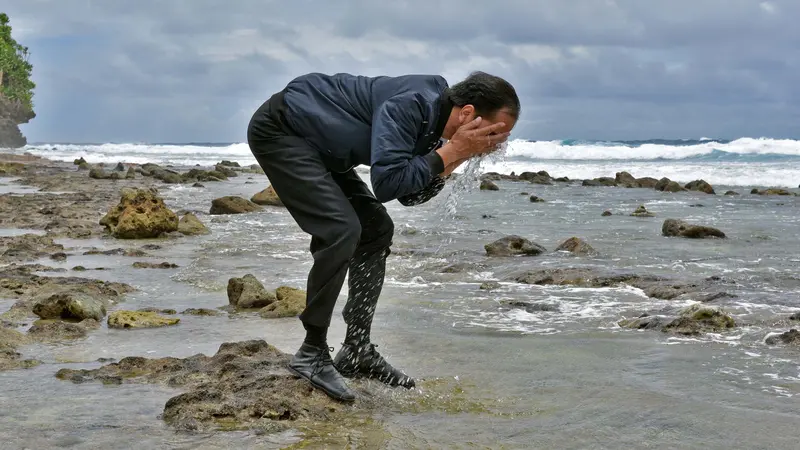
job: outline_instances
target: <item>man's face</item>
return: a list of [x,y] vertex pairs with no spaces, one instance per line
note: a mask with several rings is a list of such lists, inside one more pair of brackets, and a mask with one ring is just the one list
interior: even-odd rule
[[[475,109],[472,105],[465,105],[458,110],[457,114],[451,115],[442,137],[449,140],[454,135],[458,128],[474,120],[477,116]],[[489,126],[502,121],[505,125],[501,128],[497,130],[492,134],[510,133],[516,124],[516,120],[513,116],[509,114],[507,110],[503,109],[490,116],[482,116],[481,127]]]

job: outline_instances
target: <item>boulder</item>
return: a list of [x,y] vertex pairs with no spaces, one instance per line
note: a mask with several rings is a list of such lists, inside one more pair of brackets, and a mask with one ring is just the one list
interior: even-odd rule
[[609,210],[606,210],[600,215],[604,217],[612,216],[614,214]]
[[658,184],[659,180],[656,179],[651,177],[644,177],[636,179],[636,182],[640,188],[654,188]]
[[135,179],[136,177],[136,173],[133,167],[129,167],[127,170],[125,178],[130,180],[131,179]]
[[249,309],[262,308],[272,304],[276,301],[276,295],[265,289],[263,285],[251,274],[247,274],[243,277],[239,278],[230,278],[228,282],[227,292],[229,304],[238,309]]
[[644,205],[640,205],[632,214],[631,212],[631,216],[638,217],[655,217],[655,214],[648,211]]
[[770,189],[761,190],[757,190],[756,194],[761,195],[769,195],[788,196],[792,195],[792,193],[784,189],[772,188],[768,188]]
[[616,179],[608,177],[602,177],[589,180],[584,180],[582,183],[583,186],[596,187],[605,186],[612,187],[617,186]]
[[599,254],[596,250],[583,240],[577,237],[571,237],[560,244],[554,251],[563,251],[578,255],[595,256]]
[[670,237],[681,237],[697,239],[706,238],[725,238],[726,236],[723,232],[718,229],[712,227],[689,224],[683,221],[675,219],[666,219],[662,226],[662,235]]
[[74,160],[73,163],[74,165],[78,165],[83,164],[88,162],[82,157],[79,158]]
[[495,257],[522,255],[527,256],[534,256],[546,252],[545,248],[522,237],[515,235],[510,235],[488,244],[484,246],[487,256],[497,256]]
[[680,192],[686,190],[685,188],[680,185],[680,184],[665,177],[661,179],[655,184],[654,189],[659,191],[668,192]]
[[209,213],[212,215],[235,214],[239,214],[260,211],[264,208],[244,198],[236,196],[226,196],[213,200]]
[[629,173],[624,171],[616,173],[615,177],[615,181],[616,185],[622,186],[628,188],[635,188],[640,187],[638,181]]
[[234,167],[238,168],[241,167],[239,163],[227,160],[222,160],[221,162],[216,165],[218,165],[226,167]]
[[259,192],[252,196],[251,201],[252,202],[258,205],[273,206],[284,206],[271,184],[265,189]]
[[154,312],[136,311],[130,311],[121,310],[112,312],[109,316],[107,321],[109,328],[151,328],[168,326],[178,324],[181,320],[178,318],[171,318],[162,316]]
[[230,168],[220,164],[217,164],[214,169],[214,171],[219,172],[223,174],[227,177],[237,177],[238,173],[234,170]]
[[106,314],[106,307],[103,301],[79,292],[66,292],[47,296],[35,303],[33,307],[33,313],[43,319],[64,319],[81,321],[87,319],[92,319],[98,321],[102,320]]
[[483,179],[480,184],[480,190],[484,190],[497,191],[501,189],[492,181],[487,179]]
[[545,202],[545,200],[535,195],[531,195],[529,199],[530,201],[536,203]]
[[139,189],[123,189],[121,199],[118,205],[114,207],[100,220],[100,224],[106,227],[114,237],[125,239],[138,239],[155,238],[167,233],[177,231],[179,221],[177,215],[168,208],[161,197],[151,190]]
[[98,167],[94,167],[90,169],[88,176],[93,179],[109,179],[110,175],[103,170],[105,169]]
[[701,179],[699,180],[693,181],[685,185],[685,189],[690,191],[694,191],[703,192],[707,194],[716,194],[713,188],[710,184],[705,181]]
[[277,301],[261,309],[259,313],[262,318],[272,318],[295,317],[302,313],[306,306],[307,293],[303,290],[285,286],[281,286],[276,291]]
[[484,290],[493,290],[501,288],[501,284],[499,282],[495,281],[487,281],[482,283],[479,287],[479,289]]
[[730,190],[729,190],[725,192],[724,195],[729,196],[734,196],[741,195],[738,192]]
[[126,166],[121,162],[117,162],[119,163],[115,166],[114,171],[122,172],[126,172],[127,171]]
[[205,235],[210,234],[210,230],[203,224],[195,214],[191,213],[187,213],[180,218],[177,231],[188,236]]

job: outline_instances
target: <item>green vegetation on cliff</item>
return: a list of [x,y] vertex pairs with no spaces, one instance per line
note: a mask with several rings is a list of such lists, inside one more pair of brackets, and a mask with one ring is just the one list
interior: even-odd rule
[[28,61],[30,55],[27,47],[18,44],[11,36],[12,29],[9,23],[9,17],[4,13],[0,13],[0,94],[11,100],[19,101],[27,109],[33,110],[32,98],[35,85],[31,80],[32,65]]

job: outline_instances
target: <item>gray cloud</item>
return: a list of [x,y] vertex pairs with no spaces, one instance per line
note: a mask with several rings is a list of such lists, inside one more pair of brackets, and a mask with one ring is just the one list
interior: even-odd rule
[[644,2],[639,0],[505,1],[467,4],[456,0],[385,2],[353,0],[328,4],[317,2],[181,0],[102,1],[12,0],[6,8],[20,41],[32,48],[35,68],[37,118],[23,130],[36,141],[241,141],[252,110],[296,75],[311,71],[371,74],[442,73],[452,84],[473,70],[485,70],[508,78],[517,87],[523,102],[523,117],[514,135],[532,139],[584,138],[721,137],[754,136],[797,137],[800,90],[795,80],[800,66],[800,34],[792,19],[800,16],[800,3],[790,0],[673,0],[669,2]]

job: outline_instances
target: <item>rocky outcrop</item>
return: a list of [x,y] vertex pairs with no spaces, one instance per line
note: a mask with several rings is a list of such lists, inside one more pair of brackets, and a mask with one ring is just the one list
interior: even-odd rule
[[24,235],[8,237],[0,237],[0,262],[21,262],[35,260],[49,255],[54,253],[62,252],[64,249],[63,245],[55,243],[52,237],[33,234],[24,234]]
[[27,123],[36,116],[34,112],[19,102],[11,100],[0,94],[0,148],[21,148],[27,144],[27,140],[20,130],[19,125]]
[[36,302],[33,308],[33,313],[43,319],[63,319],[81,321],[87,319],[92,319],[99,322],[106,316],[106,305],[99,299],[80,292],[66,292],[48,296]]
[[768,345],[779,345],[779,344],[795,346],[800,346],[800,332],[796,329],[791,329],[788,331],[775,335],[770,336],[765,339],[765,343]]
[[122,196],[118,205],[113,208],[100,220],[100,224],[106,227],[114,237],[125,239],[134,239],[157,238],[164,234],[177,231],[179,221],[177,215],[166,206],[163,200],[152,190],[126,188],[122,190]]
[[520,255],[527,256],[534,256],[546,252],[545,248],[522,237],[514,235],[510,235],[500,239],[484,246],[487,256],[499,257]]
[[726,238],[726,234],[716,228],[705,226],[689,224],[683,221],[675,219],[666,219],[662,226],[662,235],[670,237],[682,237],[695,239],[710,238]]
[[351,405],[344,405],[331,399],[318,389],[314,389],[307,381],[291,375],[285,367],[292,357],[261,340],[223,343],[212,357],[200,354],[184,358],[171,358],[149,359],[142,357],[127,357],[97,369],[61,369],[56,374],[57,378],[75,383],[94,381],[106,384],[141,383],[156,383],[183,388],[185,392],[169,399],[166,403],[161,417],[168,425],[181,430],[212,430],[259,429],[271,432],[307,427],[317,423],[327,422],[333,425],[342,425],[354,410],[363,410],[383,403],[365,400],[374,395],[365,393],[357,382],[350,385],[363,400]]

